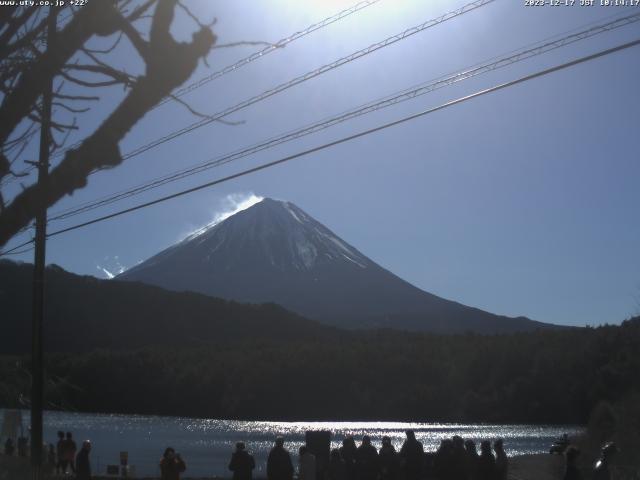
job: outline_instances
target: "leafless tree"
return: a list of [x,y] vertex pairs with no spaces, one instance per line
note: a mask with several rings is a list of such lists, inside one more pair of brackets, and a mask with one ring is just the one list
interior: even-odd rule
[[[100,99],[101,89],[120,84],[126,92],[122,99],[104,118],[97,128],[66,150],[52,168],[47,183],[27,185],[7,205],[0,195],[0,246],[4,245],[17,233],[29,225],[40,208],[50,206],[65,196],[86,185],[88,174],[98,169],[115,167],[123,161],[118,144],[143,116],[193,74],[200,60],[205,58],[214,46],[216,38],[209,25],[204,25],[178,0],[89,0],[85,6],[65,11],[69,17],[57,31],[50,46],[45,42],[48,9],[41,7],[0,7],[0,85],[2,100],[0,107],[0,183],[19,176],[24,170],[30,143],[37,140],[42,112],[41,97],[50,81],[54,80],[53,106],[57,113],[50,126],[51,152],[62,148],[70,132],[78,128],[75,119]],[[141,73],[134,76],[115,64],[112,52],[124,41],[134,48],[142,63]],[[190,42],[179,42],[169,32],[178,8],[188,13],[198,24]],[[111,44],[103,48],[90,47],[90,40],[102,39]]]

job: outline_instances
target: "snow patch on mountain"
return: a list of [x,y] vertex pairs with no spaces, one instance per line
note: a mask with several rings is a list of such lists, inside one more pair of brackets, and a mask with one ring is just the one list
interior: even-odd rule
[[101,263],[96,265],[96,269],[104,274],[107,279],[112,279],[118,275],[121,274],[127,270],[125,266],[120,263],[119,256],[115,255],[114,257],[106,256]]
[[297,222],[302,224],[303,222],[298,216],[295,212],[291,207],[291,204],[288,202],[284,202],[283,204],[285,209],[286,209]]
[[[310,269],[314,266],[317,255],[317,250],[315,246],[309,241],[304,237],[296,240],[295,244],[297,256],[302,262],[302,266],[306,269]],[[299,263],[297,266],[300,267]]]

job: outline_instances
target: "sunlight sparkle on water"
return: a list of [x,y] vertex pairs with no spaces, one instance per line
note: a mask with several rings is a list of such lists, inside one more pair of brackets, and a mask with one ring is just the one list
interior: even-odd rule
[[[95,467],[104,473],[105,465],[117,463],[120,451],[128,451],[131,464],[136,466],[137,475],[156,475],[161,452],[168,446],[174,447],[187,461],[189,476],[211,476],[228,477],[227,464],[235,443],[240,440],[245,441],[249,450],[255,455],[257,467],[256,476],[263,476],[267,455],[277,435],[284,435],[287,447],[297,462],[296,451],[304,443],[306,430],[328,430],[332,432],[332,447],[338,447],[346,436],[352,435],[359,440],[365,434],[370,435],[375,446],[380,447],[382,436],[388,435],[397,449],[402,445],[405,430],[412,429],[428,451],[435,450],[441,440],[457,434],[474,440],[504,438],[508,454],[515,455],[547,452],[551,442],[564,433],[575,435],[582,430],[578,426],[495,425],[351,421],[293,422],[223,420],[112,414],[89,414],[58,412],[45,412],[45,440],[54,443],[57,430],[72,431],[77,440],[91,439],[93,445],[92,456]],[[23,417],[26,426],[30,414],[24,410]]]

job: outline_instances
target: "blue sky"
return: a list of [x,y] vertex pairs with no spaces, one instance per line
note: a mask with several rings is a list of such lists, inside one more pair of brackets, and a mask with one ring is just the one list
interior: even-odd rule
[[[526,316],[538,320],[571,325],[617,323],[640,310],[640,224],[638,220],[640,164],[639,106],[640,47],[634,48],[465,103],[394,128],[217,187],[51,239],[48,243],[47,260],[77,273],[101,276],[145,259],[253,195],[274,197],[295,203],[375,261],[423,290],[495,313]],[[425,31],[230,116],[243,125],[212,124],[134,158],[116,169],[91,176],[88,187],[50,208],[52,213],[231,151],[384,96],[601,19],[635,10],[621,7],[525,7],[524,1],[499,0]],[[464,4],[460,1],[384,0],[183,97],[199,110],[211,114],[333,60]],[[640,37],[639,22],[367,116],[93,212],[50,225],[51,231],[197,184],[407,115],[519,76]],[[188,1],[202,19],[218,18],[214,29],[221,43],[245,40],[275,41],[352,5],[354,1]],[[151,112],[121,144],[123,153],[196,120],[183,107],[170,103]],[[193,77],[193,81],[256,50],[256,46],[214,50]],[[122,89],[112,89],[82,122],[82,132],[89,133],[122,96]],[[114,60],[134,72],[141,65],[132,50],[124,44]],[[187,39],[195,26],[181,16],[174,26],[175,35]],[[9,247],[29,238],[22,234]],[[31,253],[16,258],[31,261]]]

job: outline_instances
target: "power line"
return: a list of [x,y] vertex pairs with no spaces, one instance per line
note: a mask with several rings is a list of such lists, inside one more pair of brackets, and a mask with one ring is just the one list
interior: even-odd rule
[[30,239],[32,240],[26,241],[8,250],[0,252],[0,257],[4,256],[13,255],[17,255],[29,252],[29,251],[33,250],[34,247],[32,246],[29,248],[23,250],[17,251],[21,248],[34,243],[34,239]]
[[54,213],[50,220],[62,220],[142,193],[161,186],[231,162],[250,155],[322,130],[357,117],[409,100],[447,86],[548,52],[556,49],[635,22],[640,21],[640,12],[573,33],[564,37],[536,44],[514,51],[510,55],[477,65],[439,79],[360,106],[340,114],[304,127],[278,136],[235,152],[218,157],[192,167],[178,171],[128,189]]
[[[235,71],[254,61],[259,59],[309,34],[349,16],[380,1],[381,0],[369,0],[360,2],[347,9],[343,10],[338,13],[310,26],[303,30],[294,33],[282,39],[231,64],[195,82],[176,91],[173,96],[178,97],[182,96],[224,75]],[[156,106],[166,103],[172,99],[168,96]]]
[[[270,162],[194,187],[107,215],[98,218],[49,233],[46,238],[55,236],[75,230],[151,206],[244,176],[338,145],[427,115],[487,94],[538,78],[555,72],[633,47],[640,45],[640,39],[639,39],[604,50],[546,69],[464,96],[437,106],[355,134]],[[0,253],[1,256],[9,254],[33,242],[32,240]]]
[[[20,255],[31,251],[35,248],[32,245],[31,247],[23,249],[24,250],[14,251],[12,250],[5,252],[0,253],[0,256],[16,255]],[[28,242],[31,243],[33,242]]]
[[341,144],[387,129],[470,100],[482,96],[520,84],[562,70],[639,45],[640,39],[636,40],[567,62],[488,88],[479,91],[450,101],[420,112],[344,137],[340,139],[275,160],[216,180],[147,202],[78,224],[52,232],[47,237],[52,237],[75,230],[176,198],[272,167]]
[[158,138],[123,155],[123,160],[131,158],[185,134],[221,119],[225,117],[316,77],[349,63],[439,24],[474,10],[492,2],[496,0],[476,0],[459,8],[405,30],[402,32],[375,43],[342,58],[301,75],[232,106],[180,129]]
[[[493,2],[494,0],[476,0],[457,9],[453,10],[382,40],[325,65],[301,75],[232,106],[190,124],[138,147],[122,156],[123,161],[141,154],[158,146],[197,129],[222,119],[227,116],[264,100],[293,87],[384,48],[446,21],[457,17]],[[99,171],[95,169],[90,175]]]
[[[243,58],[184,87],[179,89],[171,95],[174,97],[180,97],[197,89],[225,75],[236,71],[254,61],[258,60],[279,49],[283,48],[287,45],[316,31],[334,23],[378,2],[382,0],[369,0],[362,1],[350,7],[305,28],[279,40],[275,43],[267,46]],[[171,101],[173,97],[167,97],[150,109],[152,110]],[[56,156],[63,155],[67,150],[78,147],[81,142],[75,144],[64,151],[59,152]]]
[[[229,73],[234,72],[254,61],[258,60],[275,51],[282,48],[295,41],[381,1],[382,0],[366,0],[358,2],[354,5],[320,21],[311,25],[304,29],[296,32],[247,56],[180,89],[173,93],[173,97],[180,97],[201,87]],[[68,148],[53,155],[54,158],[63,155],[68,151],[79,146],[82,142],[77,142]],[[172,100],[172,97],[167,97],[153,107],[152,110]],[[31,166],[24,170],[21,174],[26,174],[32,171],[35,167]],[[61,19],[61,23],[74,16],[73,12]],[[12,182],[16,178],[12,178],[11,180],[0,182],[0,187]]]

